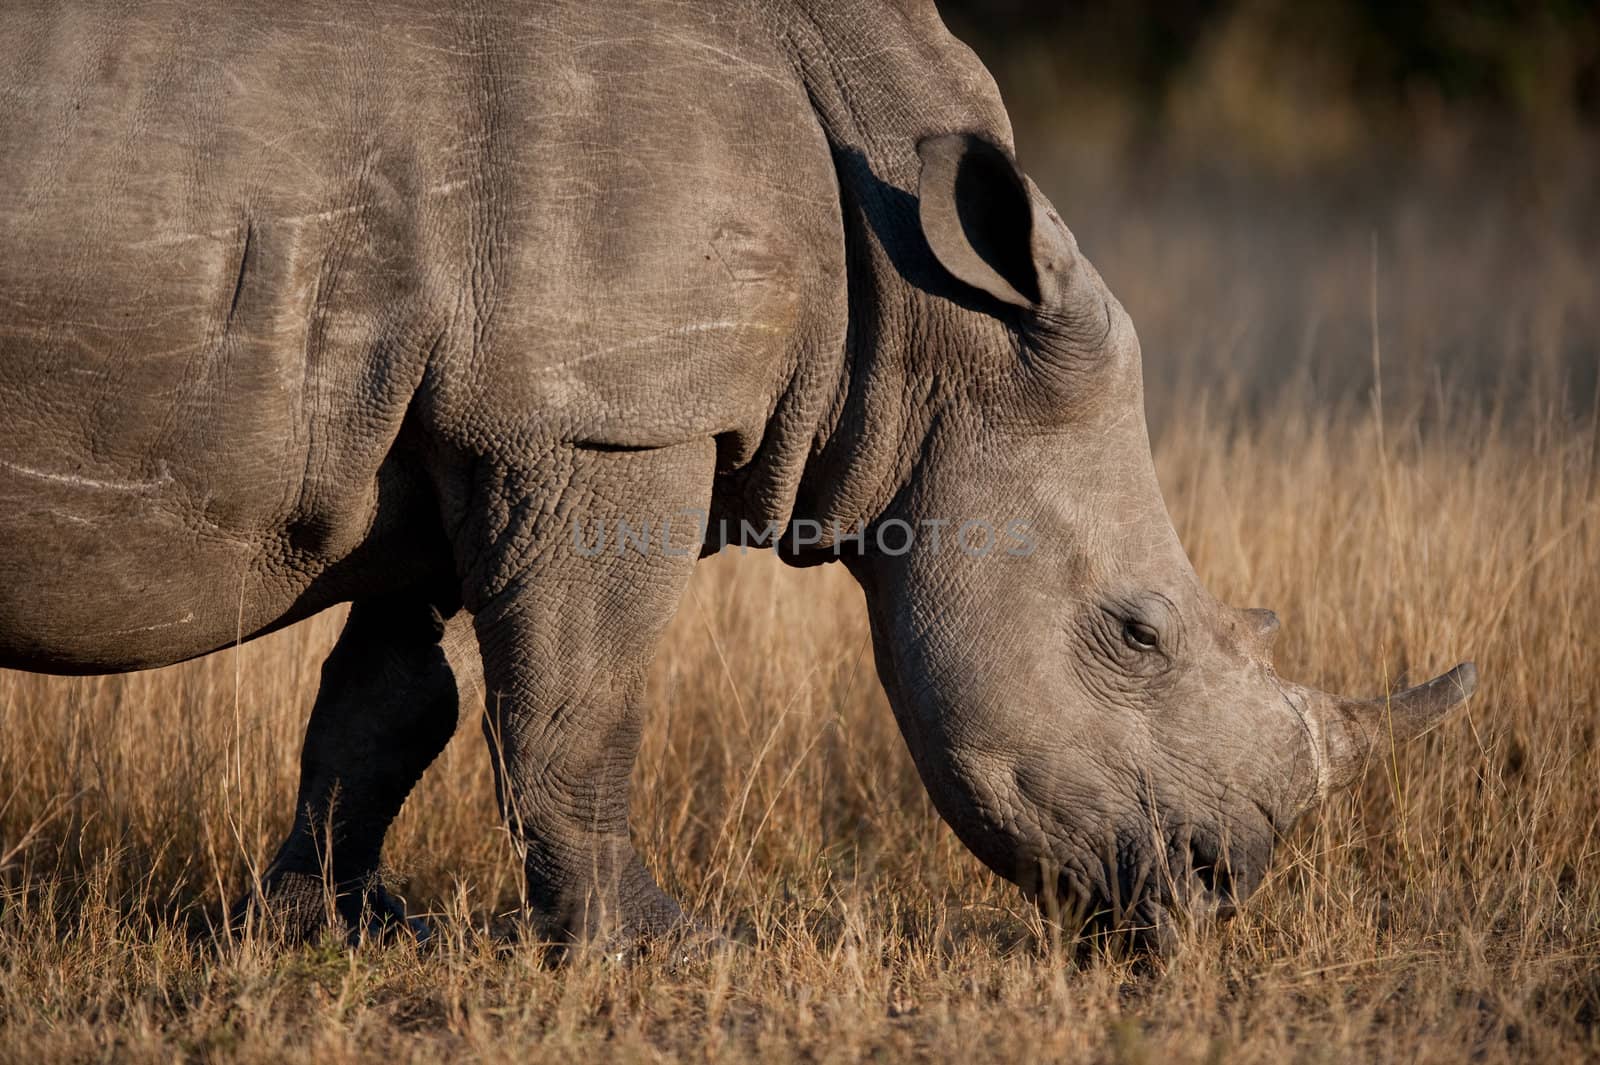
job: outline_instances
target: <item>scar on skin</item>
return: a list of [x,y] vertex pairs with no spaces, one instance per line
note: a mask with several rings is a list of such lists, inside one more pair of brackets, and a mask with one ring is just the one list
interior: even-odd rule
[[132,481],[105,480],[35,469],[0,459],[0,467],[20,475],[77,488],[100,491],[141,492],[155,491],[173,483],[172,475],[164,467],[159,477],[152,479]]
[[194,617],[193,611],[189,611],[182,617],[175,620],[144,626],[122,629],[101,631],[88,634],[91,638],[98,637],[128,635],[137,633],[155,631],[187,624],[193,621]]

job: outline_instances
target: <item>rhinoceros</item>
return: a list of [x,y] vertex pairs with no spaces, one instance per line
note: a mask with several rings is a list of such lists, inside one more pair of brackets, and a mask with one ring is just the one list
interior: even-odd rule
[[926,0],[618,0],[602,3],[243,0],[226,4],[15,0],[0,16],[0,592],[0,666],[49,673],[113,673],[176,664],[350,602],[309,718],[294,825],[251,898],[287,923],[322,921],[325,874],[348,927],[407,927],[378,870],[386,828],[456,727],[461,698],[446,645],[476,637],[503,814],[525,863],[528,918],[552,937],[650,939],[691,924],[629,842],[629,779],[640,741],[642,678],[697,560],[762,529],[790,563],[842,561],[864,589],[878,670],[915,765],[941,815],[978,859],[1045,905],[1105,915],[1162,947],[1182,920],[1226,916],[1259,884],[1280,834],[1323,797],[1358,777],[1375,739],[1420,732],[1474,688],[1472,665],[1384,699],[1343,699],[1279,679],[1270,662],[1275,615],[1220,605],[1198,581],[1163,507],[1143,417],[1140,348],[1132,325],[1055,210],[1015,162],[1011,128],[993,79]]

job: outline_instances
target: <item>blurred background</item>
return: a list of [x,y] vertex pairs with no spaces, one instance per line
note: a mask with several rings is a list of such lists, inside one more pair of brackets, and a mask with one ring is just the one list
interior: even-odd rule
[[946,22],[990,65],[1013,117],[1020,160],[1050,195],[1141,330],[1153,431],[1159,438],[1172,401],[1204,395],[1251,409],[1293,397],[1321,409],[1371,398],[1375,320],[1386,401],[1426,421],[1449,409],[1557,406],[1578,417],[1593,411],[1600,343],[1600,151],[1600,5],[1590,2],[1337,2],[1333,0],[1137,0],[1113,5],[992,0],[939,0]]

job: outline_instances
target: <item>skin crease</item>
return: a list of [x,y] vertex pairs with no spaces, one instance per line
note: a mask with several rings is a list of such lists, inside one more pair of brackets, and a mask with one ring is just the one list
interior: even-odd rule
[[[635,854],[626,822],[645,671],[699,554],[723,547],[720,528],[811,525],[823,538],[779,546],[796,565],[843,559],[866,589],[878,666],[914,760],[940,812],[978,857],[1054,909],[1134,928],[1155,947],[1172,942],[1173,913],[1227,914],[1262,878],[1277,834],[1326,791],[1355,777],[1379,728],[1417,732],[1472,688],[1470,666],[1384,704],[1340,700],[1278,680],[1267,656],[1276,619],[1219,605],[1199,584],[1168,521],[1150,459],[1134,328],[1049,204],[1013,164],[1010,127],[991,77],[923,0],[711,0],[677,3],[344,4],[251,1],[208,7],[21,2],[0,11],[10,61],[0,76],[0,666],[48,672],[108,673],[170,664],[276,629],[341,601],[354,603],[311,714],[294,829],[241,915],[258,912],[303,935],[324,921],[320,875],[330,867],[351,929],[403,918],[379,873],[386,827],[457,725],[461,673],[481,670],[502,807],[526,862],[530,919],[552,937],[650,936],[685,922]],[[886,523],[970,520],[1025,527],[1031,552],[973,555],[919,538],[904,554],[870,548]],[[653,529],[668,550],[576,552],[572,524]],[[662,521],[688,510],[711,515],[711,540]],[[866,553],[833,532],[866,525]]]

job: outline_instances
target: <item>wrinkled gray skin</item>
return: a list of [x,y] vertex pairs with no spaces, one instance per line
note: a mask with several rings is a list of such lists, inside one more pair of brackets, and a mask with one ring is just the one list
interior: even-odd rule
[[[1011,163],[1011,132],[996,87],[927,1],[9,3],[0,12],[0,665],[62,674],[160,667],[355,603],[325,668],[302,758],[298,819],[263,884],[292,928],[322,919],[319,872],[337,881],[340,920],[399,916],[380,883],[386,826],[457,724],[458,688],[444,646],[476,633],[503,803],[525,856],[530,905],[555,935],[659,933],[684,921],[635,854],[626,825],[642,677],[693,567],[694,549],[717,550],[716,521],[819,521],[822,543],[783,549],[797,563],[824,561],[836,546],[866,591],[880,673],[920,773],[942,815],[982,861],[1052,907],[1101,912],[1166,942],[1174,913],[1227,912],[1263,875],[1276,836],[1319,797],[1359,772],[1373,736],[1422,728],[1473,686],[1470,665],[1384,704],[1336,699],[1277,679],[1269,660],[1271,615],[1215,602],[1198,583],[1163,510],[1143,421],[1138,341],[1124,312],[1039,192]],[[906,554],[834,544],[832,529],[926,520],[1024,523],[1033,551],[977,557],[920,537]],[[702,546],[692,521],[673,525],[679,552],[575,551],[570,526],[711,511],[714,533]]]

